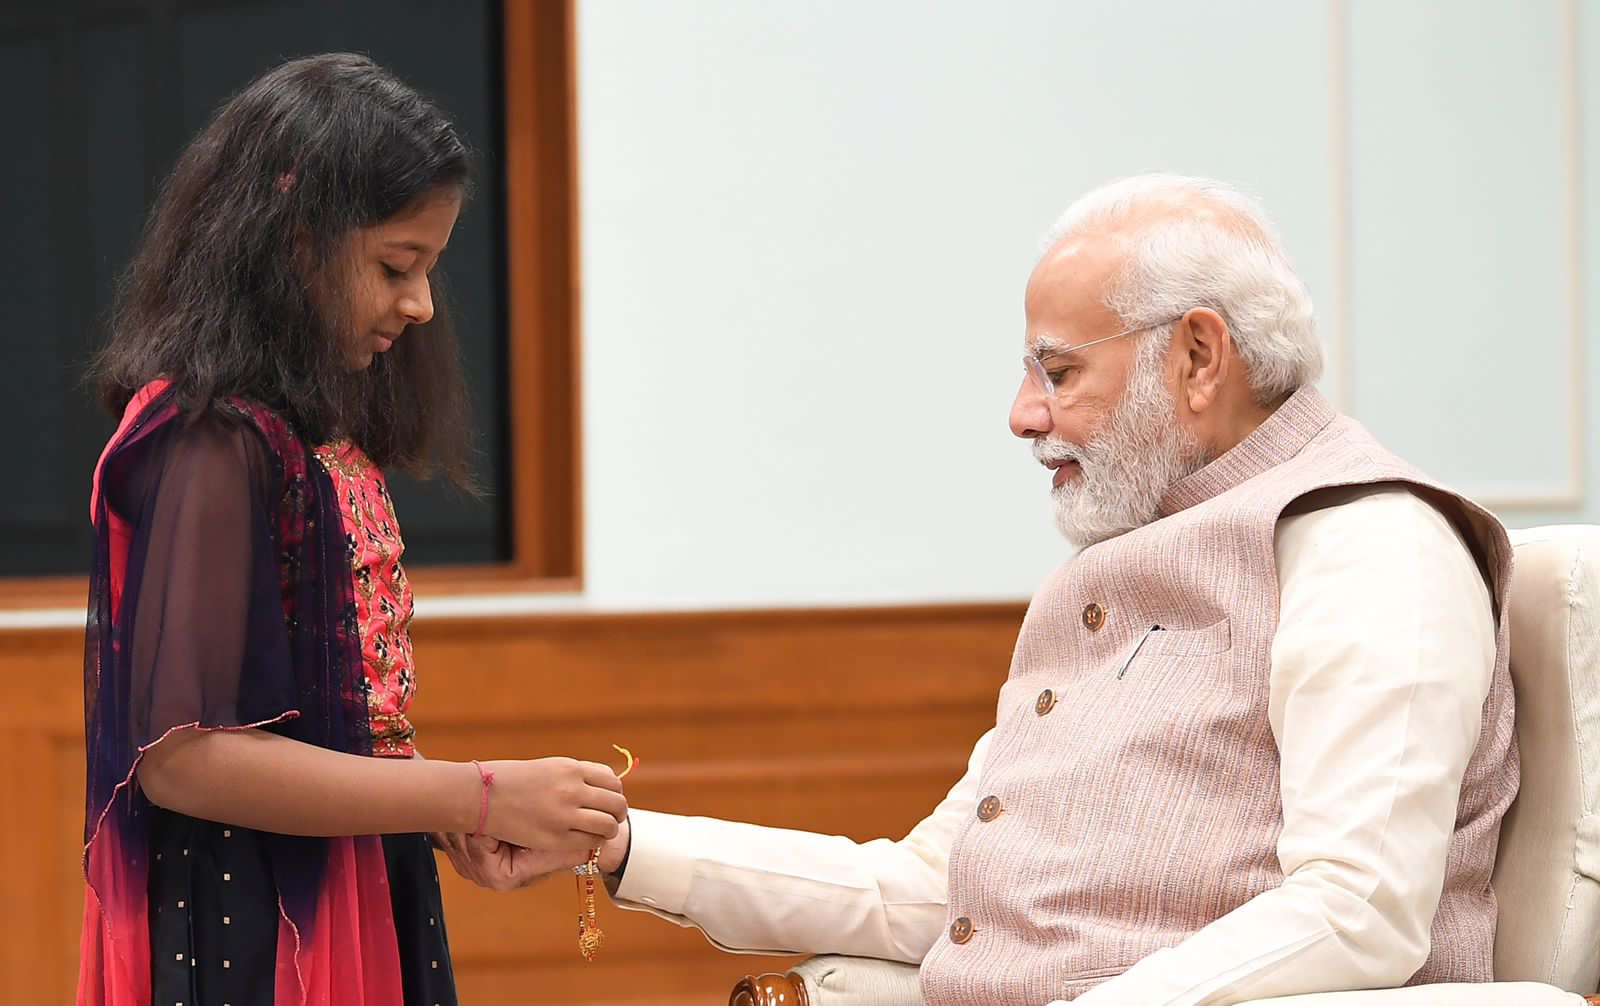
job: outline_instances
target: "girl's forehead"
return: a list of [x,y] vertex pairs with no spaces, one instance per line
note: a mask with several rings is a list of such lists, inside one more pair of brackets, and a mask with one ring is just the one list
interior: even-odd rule
[[462,203],[460,192],[448,190],[411,206],[397,214],[364,229],[368,239],[386,247],[429,252],[441,250],[448,241],[460,211]]

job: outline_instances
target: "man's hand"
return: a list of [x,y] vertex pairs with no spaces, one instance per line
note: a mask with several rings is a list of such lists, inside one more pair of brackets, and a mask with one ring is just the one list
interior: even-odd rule
[[625,818],[620,824],[618,834],[605,842],[601,848],[598,864],[601,873],[609,877],[615,874],[621,867],[630,846],[631,832],[631,823]]
[[564,872],[587,861],[591,848],[578,846],[556,850],[533,850],[507,843],[488,836],[474,836],[458,833],[437,833],[432,836],[433,844],[446,853],[458,874],[480,886],[498,891],[514,890],[534,883],[555,872]]

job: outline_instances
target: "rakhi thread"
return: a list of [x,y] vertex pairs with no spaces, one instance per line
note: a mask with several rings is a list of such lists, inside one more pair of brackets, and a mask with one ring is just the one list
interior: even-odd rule
[[[600,873],[598,864],[601,848],[597,846],[590,851],[587,861],[582,865],[574,868],[580,904],[578,919],[578,942],[580,953],[586,962],[593,962],[604,941],[604,934],[598,925],[595,898],[595,881]],[[613,744],[613,748],[623,755],[626,761],[625,766],[618,774],[619,779],[626,777],[638,765],[638,759],[626,748]]]

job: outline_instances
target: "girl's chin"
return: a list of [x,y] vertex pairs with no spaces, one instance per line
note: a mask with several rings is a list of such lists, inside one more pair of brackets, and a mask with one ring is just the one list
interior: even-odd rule
[[375,356],[374,352],[361,350],[352,350],[347,356],[347,369],[349,373],[358,373],[370,368]]

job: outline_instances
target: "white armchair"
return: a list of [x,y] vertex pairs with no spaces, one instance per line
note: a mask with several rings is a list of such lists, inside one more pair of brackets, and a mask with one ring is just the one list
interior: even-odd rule
[[[1313,994],[1258,1001],[1256,1006],[1563,1006],[1600,1005],[1600,996],[1579,996],[1600,988],[1600,609],[1600,526],[1568,525],[1512,532],[1515,560],[1510,606],[1512,675],[1516,694],[1516,728],[1522,759],[1522,788],[1504,823],[1494,880],[1499,906],[1494,982]],[[744,978],[735,988],[729,1006],[922,1006],[916,966],[841,956],[818,956],[783,974]]]

